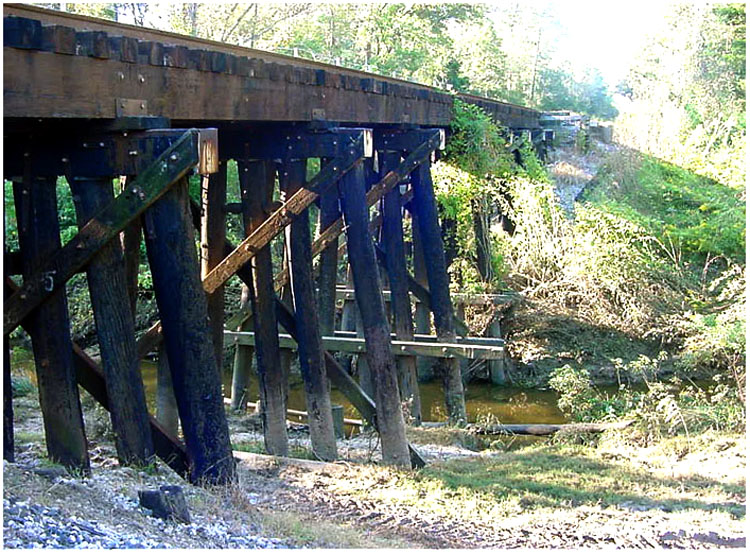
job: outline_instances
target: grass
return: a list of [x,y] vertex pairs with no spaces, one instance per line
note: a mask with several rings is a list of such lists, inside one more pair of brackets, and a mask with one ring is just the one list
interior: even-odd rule
[[[396,473],[373,469],[356,481],[341,485],[342,489],[356,489],[357,494],[388,503],[399,503],[418,507],[420,511],[492,524],[508,518],[546,514],[583,507],[588,508],[654,510],[691,518],[697,517],[735,526],[745,518],[744,436],[712,433],[692,440],[701,446],[698,450],[685,450],[684,437],[647,449],[628,448],[620,435],[613,434],[597,448],[579,445],[544,443],[494,455],[435,462],[420,471]],[[716,467],[723,467],[725,472],[717,472]]]
[[722,255],[739,262],[745,262],[745,205],[741,194],[727,186],[674,165],[646,155],[640,155],[640,163],[628,163],[626,169],[631,175],[622,175],[623,161],[611,158],[600,176],[601,185],[587,196],[588,200],[612,213],[623,217],[644,227],[665,244],[678,246],[686,255],[696,260],[709,255]]

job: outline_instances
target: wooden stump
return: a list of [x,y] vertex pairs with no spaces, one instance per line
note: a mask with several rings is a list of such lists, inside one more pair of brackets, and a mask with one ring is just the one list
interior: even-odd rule
[[[154,454],[149,425],[147,405],[136,352],[134,318],[128,293],[125,265],[121,246],[116,238],[105,245],[87,266],[87,277],[110,407],[110,412],[118,458],[122,464],[148,465]],[[110,203],[114,197],[111,178],[95,179],[72,178],[70,185],[76,209],[79,228],[83,227],[99,210]]]
[[190,464],[190,478],[192,482],[225,483],[234,479],[235,472],[223,402],[221,382],[209,325],[206,298],[201,282],[188,201],[187,180],[182,179],[147,211],[144,217],[146,245],[163,332],[173,386]]
[[395,359],[390,350],[390,331],[387,320],[373,241],[368,229],[369,216],[365,195],[365,177],[362,165],[357,165],[342,178],[339,184],[342,210],[347,227],[347,250],[354,277],[355,297],[361,316],[367,348],[367,361],[375,382],[375,402],[384,463],[410,468],[410,457],[407,443],[398,387]]
[[[287,229],[287,245],[290,263],[290,278],[298,337],[298,349],[301,371],[304,382],[307,412],[313,450],[319,458],[330,461],[337,458],[337,451],[331,409],[331,404],[324,357],[324,352],[320,335],[314,287],[309,219],[309,212],[305,210],[295,218]],[[284,164],[280,170],[279,179],[283,193],[288,197],[301,188],[305,181],[306,164],[304,160],[292,160]]]
[[[83,420],[75,374],[65,289],[61,287],[27,317],[28,323],[27,329],[31,337],[38,383],[40,405],[43,417],[47,450],[50,459],[71,468],[88,473],[90,466]],[[22,182],[14,182],[14,194],[18,226],[18,239],[22,254],[23,277],[34,275],[46,258],[61,247],[57,209],[56,179],[32,179]],[[46,279],[54,279],[54,275],[48,275]]]

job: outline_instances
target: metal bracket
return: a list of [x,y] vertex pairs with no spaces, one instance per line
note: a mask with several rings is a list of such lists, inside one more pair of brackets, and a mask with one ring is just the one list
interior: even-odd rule
[[115,101],[115,113],[117,118],[126,117],[144,116],[148,115],[148,104],[146,100],[138,99],[117,98]]

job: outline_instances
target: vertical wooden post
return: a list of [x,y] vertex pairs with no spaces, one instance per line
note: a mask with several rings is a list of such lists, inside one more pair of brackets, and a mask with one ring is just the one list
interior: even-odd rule
[[[419,232],[418,215],[411,211],[412,223],[412,254],[414,273],[414,278],[417,283],[425,288],[429,287],[425,265],[421,239]],[[431,334],[430,307],[426,302],[417,301],[415,308],[415,332],[418,334]],[[434,375],[433,367],[434,359],[420,356],[417,359],[417,370],[419,379],[424,381],[432,379]]]
[[[336,240],[327,246],[320,254],[319,260],[318,295],[318,300],[321,334],[332,336],[334,332],[336,300],[336,287],[338,267],[338,241]],[[332,186],[320,195],[320,206],[318,230],[319,234],[340,217],[337,192]],[[320,162],[323,168],[329,160],[324,158]]]
[[[356,304],[354,300],[345,299],[343,304],[341,324],[341,331],[356,331],[356,322],[357,318],[356,313]],[[353,274],[351,268],[351,264],[347,264],[347,270],[346,289],[352,289],[354,285]]]
[[[507,362],[507,354],[505,359],[488,360],[489,374],[492,384],[505,385],[508,381],[506,368]],[[495,338],[499,338],[502,336],[501,327],[497,317],[493,317],[493,319],[489,326],[487,333],[487,336]]]
[[[205,277],[211,270],[223,260],[224,246],[226,235],[226,228],[225,224],[226,212],[227,160],[219,162],[219,171],[203,178],[202,183],[201,251],[201,278]],[[219,374],[221,375],[223,366],[223,351],[224,286],[221,286],[207,297],[208,312],[212,337]]]
[[[271,455],[288,456],[288,439],[286,425],[286,417],[288,386],[288,375],[282,370],[278,334],[278,326],[275,307],[274,275],[270,244],[258,251],[251,262],[253,287],[249,287],[253,326],[255,330],[255,349],[262,408],[261,414],[266,451]],[[240,165],[240,177],[244,227],[246,235],[252,234],[266,219],[273,199],[275,171],[273,162],[251,161]]]
[[3,390],[4,399],[3,413],[3,459],[11,462],[15,462],[14,451],[14,430],[11,375],[10,364],[10,353],[9,336],[5,335],[3,338]]
[[[313,450],[318,457],[325,460],[332,460],[338,457],[332,417],[330,396],[318,319],[312,271],[312,257],[309,221],[309,212],[306,210],[295,218],[288,228],[287,241],[290,264],[290,277],[298,336],[298,351],[302,376],[304,381],[306,402]],[[279,179],[282,191],[287,199],[305,184],[306,160],[292,160],[286,162],[280,171]]]
[[187,179],[177,183],[158,201],[146,211],[144,218],[147,253],[151,270],[175,395],[190,464],[190,480],[223,483],[233,480],[235,473],[229,438],[229,431],[224,411],[221,382],[210,332],[206,298],[201,282],[188,200]]
[[[127,464],[146,465],[154,455],[149,424],[148,411],[136,353],[134,319],[127,287],[124,260],[121,245],[115,239],[104,246],[87,266],[87,277],[99,344],[117,453],[120,462]],[[108,178],[86,179],[73,177],[69,183],[73,196],[79,227],[83,227],[99,210],[109,204],[114,198],[112,179]]]
[[[405,256],[399,187],[397,185],[387,193],[381,205],[382,216],[382,241],[385,253],[391,296],[391,309],[394,316],[394,331],[398,340],[413,340],[414,332],[408,286],[408,275]],[[397,360],[400,392],[402,400],[409,403],[410,415],[418,426],[421,422],[421,403],[418,385],[416,360],[415,356],[398,356]],[[380,165],[380,172],[383,177],[400,163],[400,154],[391,152],[381,152]]]
[[[233,364],[231,391],[231,408],[234,410],[245,410],[247,402],[250,400],[247,396],[252,370],[252,361],[254,354],[254,347],[241,344],[236,344],[235,354]],[[241,296],[240,309],[245,309],[251,304],[251,292],[249,287],[243,284],[241,290]],[[239,331],[253,331],[253,326],[252,319],[248,318],[238,328]]]
[[179,425],[178,409],[174,392],[166,347],[163,340],[158,346],[157,371],[156,412],[157,420],[171,436],[177,437]]
[[[48,454],[51,460],[87,473],[90,469],[84,425],[78,392],[71,340],[65,288],[61,288],[29,315],[30,322],[28,327],[32,342]],[[39,179],[31,178],[22,183],[14,181],[14,194],[18,226],[18,238],[22,256],[23,273],[25,278],[34,274],[48,256],[61,247],[57,211],[56,178]],[[54,279],[54,275],[48,275],[46,279]]]
[[[454,318],[449,289],[449,277],[446,269],[443,243],[438,219],[437,208],[430,172],[430,160],[424,162],[411,173],[411,180],[414,192],[413,210],[417,215],[419,234],[421,241],[430,292],[432,310],[438,339],[448,342],[455,342],[456,336]],[[451,421],[460,424],[466,422],[466,412],[463,386],[459,362],[456,358],[439,358],[435,366],[443,382],[446,406]]]
[[[138,279],[140,260],[141,226],[140,217],[126,227],[121,234],[121,242],[125,265],[126,287],[130,302],[131,309],[135,323],[137,311],[137,301]],[[122,190],[126,190],[132,178],[128,177],[123,181]]]
[[354,277],[356,301],[361,315],[367,350],[367,361],[376,383],[375,398],[379,433],[381,438],[384,463],[410,468],[410,460],[398,388],[395,358],[391,352],[390,336],[373,242],[368,229],[369,217],[365,194],[365,178],[363,166],[359,163],[343,177],[339,183],[342,210],[347,228],[347,250]]

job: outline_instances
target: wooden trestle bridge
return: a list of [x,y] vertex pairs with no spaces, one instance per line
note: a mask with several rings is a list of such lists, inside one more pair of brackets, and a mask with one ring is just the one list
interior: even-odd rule
[[[502,355],[501,340],[471,338],[453,308],[429,166],[444,145],[454,97],[430,87],[299,59],[26,6],[4,4],[4,178],[13,182],[19,250],[5,249],[4,456],[14,456],[8,336],[20,325],[31,336],[48,452],[54,460],[87,472],[89,463],[78,384],[110,411],[118,455],[122,463],[145,463],[155,454],[191,481],[223,482],[233,477],[234,469],[220,373],[225,336],[247,355],[251,344],[257,360],[266,450],[272,454],[287,454],[286,399],[289,348],[298,350],[313,450],[322,460],[337,458],[328,381],[341,390],[380,435],[384,461],[400,465],[422,465],[420,455],[406,442],[401,398],[418,400],[415,356],[435,356],[436,373],[444,383],[448,413],[455,420],[466,419],[459,357],[496,359]],[[65,285],[78,272],[86,272],[101,354],[98,364],[71,340]],[[156,348],[162,353],[160,380],[170,381],[184,439],[148,412],[138,362]],[[142,232],[161,320],[137,340],[133,313]],[[516,134],[527,132],[536,140],[540,132],[536,110],[464,95],[463,100],[480,105]],[[344,235],[351,278],[344,318],[351,322],[355,301],[358,324],[334,329],[340,235]],[[61,246],[55,182],[65,176],[74,200],[80,232]],[[224,330],[224,284],[236,274],[246,285],[247,302]],[[356,382],[327,350],[365,352],[368,378]],[[247,238],[233,245],[225,238],[227,213],[240,213]],[[241,204],[227,202],[227,161],[237,160]],[[408,272],[402,224],[405,214],[412,219],[414,276]],[[270,241],[285,231],[285,267],[273,268]],[[204,177],[200,202],[189,197],[187,177],[196,173]],[[319,231],[312,241],[308,207],[319,206]],[[320,171],[307,179],[307,159],[320,159]],[[387,274],[391,323],[384,302],[382,276]],[[410,294],[418,300],[416,336]],[[318,277],[314,278],[312,257],[320,256]],[[122,190],[113,192],[113,178],[121,177]],[[436,335],[430,334],[428,309],[432,313]],[[196,228],[200,233],[200,256],[196,251]],[[246,376],[234,377],[239,391]],[[371,220],[370,207],[380,208]]]

